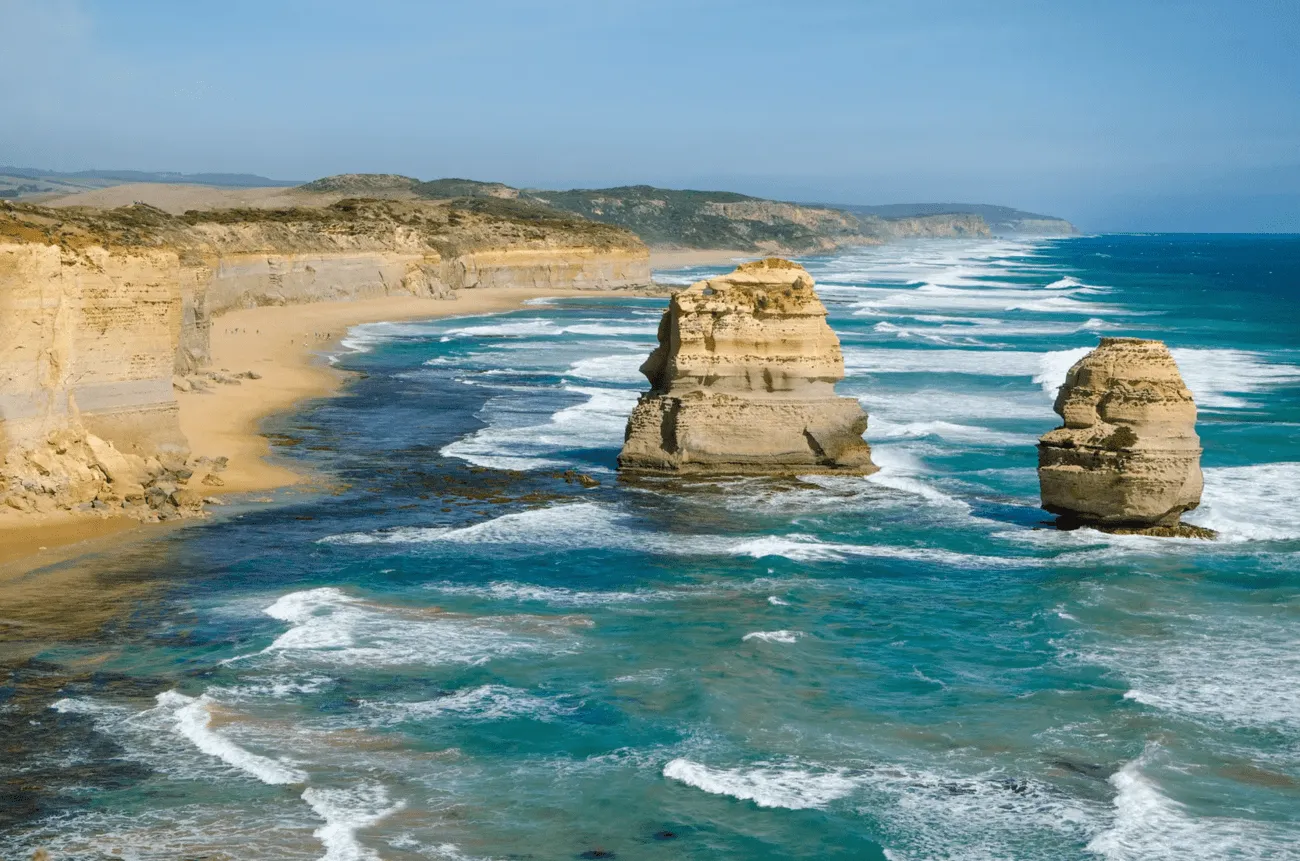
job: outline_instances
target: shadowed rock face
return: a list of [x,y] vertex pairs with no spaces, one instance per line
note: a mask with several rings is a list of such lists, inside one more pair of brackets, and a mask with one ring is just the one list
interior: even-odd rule
[[1166,345],[1160,341],[1129,338],[1102,338],[1100,345],[1071,368],[1053,406],[1065,424],[1041,437],[1039,445],[1039,474],[1043,509],[1061,516],[1063,526],[1082,525],[1165,534],[1198,533],[1204,531],[1179,524],[1181,514],[1198,506],[1203,486],[1195,404]]
[[730,274],[694,284],[674,296],[658,327],[659,345],[641,367],[652,389],[641,397],[630,418],[619,463],[623,470],[676,473],[759,474],[814,472],[875,473],[868,445],[861,439],[868,419],[856,399],[836,397],[833,386],[845,375],[839,340],[826,322],[826,310],[816,295],[812,278],[801,266],[776,257],[743,265]]

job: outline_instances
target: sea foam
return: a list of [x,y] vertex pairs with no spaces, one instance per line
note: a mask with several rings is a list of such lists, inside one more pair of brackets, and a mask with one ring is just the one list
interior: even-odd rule
[[662,772],[664,777],[712,794],[725,795],[744,801],[751,801],[760,808],[782,808],[796,810],[822,807],[851,793],[857,784],[844,770],[815,771],[795,766],[759,763],[743,768],[713,768],[685,758],[678,758],[666,763]]
[[546,645],[533,634],[512,631],[495,624],[412,609],[385,606],[352,597],[335,588],[327,587],[285,594],[263,612],[291,626],[260,653],[237,660],[263,658],[313,665],[371,666],[461,664],[479,664],[496,657],[546,649]]
[[1114,861],[1182,861],[1186,859],[1270,859],[1290,857],[1296,848],[1294,834],[1283,823],[1275,826],[1225,815],[1195,815],[1183,805],[1171,800],[1144,771],[1161,751],[1157,745],[1150,745],[1142,757],[1127,764],[1109,779],[1116,791],[1114,820],[1112,825],[1093,837],[1087,844],[1088,851]]
[[1204,469],[1205,486],[1200,507],[1184,516],[1186,522],[1216,530],[1222,540],[1288,541],[1300,539],[1300,507],[1295,503],[1300,497],[1300,462],[1280,462],[1238,467],[1212,467]]
[[381,855],[359,842],[358,832],[375,825],[404,808],[405,804],[392,802],[385,787],[375,783],[364,783],[348,788],[310,787],[303,792],[302,798],[325,823],[313,832],[326,850],[320,861],[379,861]]

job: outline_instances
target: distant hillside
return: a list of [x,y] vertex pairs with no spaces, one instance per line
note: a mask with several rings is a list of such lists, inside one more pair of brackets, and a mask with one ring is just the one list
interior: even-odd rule
[[995,234],[1074,235],[1079,231],[1068,221],[1052,216],[1033,213],[1009,207],[985,204],[941,203],[918,203],[913,204],[865,205],[831,205],[836,208],[862,216],[874,216],[891,219],[952,214],[972,214],[982,216]]
[[796,252],[810,252],[869,241],[858,219],[842,211],[777,202],[729,192],[660,189],[644,185],[605,189],[561,191],[522,190],[521,197],[591,219],[631,229],[652,247],[715,248]]
[[74,194],[85,191],[135,183],[182,184],[229,188],[291,187],[298,183],[275,180],[252,174],[205,173],[193,174],[120,170],[95,170],[64,172],[0,165],[0,198],[12,199],[63,194]]
[[759,253],[810,254],[904,238],[954,238],[990,236],[994,234],[1070,235],[1078,232],[1066,220],[1005,207],[980,204],[900,204],[881,206],[804,204],[769,200],[733,192],[665,189],[645,185],[560,191],[514,188],[502,183],[456,178],[423,180],[398,174],[340,174],[297,185],[246,175],[201,174],[188,176],[131,172],[83,172],[56,180],[41,172],[22,169],[24,175],[10,174],[7,193],[4,176],[0,176],[0,197],[26,197],[39,194],[46,205],[109,208],[141,201],[176,214],[195,209],[302,207],[329,206],[345,198],[454,201],[505,201],[517,204],[513,211],[528,218],[575,216],[631,230],[649,245],[662,249],[723,249]]
[[415,192],[423,197],[433,199],[452,199],[462,197],[485,197],[514,199],[520,196],[520,191],[499,182],[485,182],[455,178],[445,178],[418,183],[414,188]]
[[318,193],[339,193],[354,196],[414,196],[413,188],[421,183],[418,179],[396,174],[341,174],[322,178],[297,186],[299,191]]

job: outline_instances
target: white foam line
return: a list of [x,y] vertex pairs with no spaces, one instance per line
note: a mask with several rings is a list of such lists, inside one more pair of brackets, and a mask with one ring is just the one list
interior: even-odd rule
[[172,711],[172,717],[177,731],[201,751],[255,777],[264,783],[272,785],[303,783],[308,777],[303,771],[276,760],[250,752],[230,741],[210,728],[211,715],[209,709],[212,702],[205,694],[195,699],[171,690],[157,695],[157,701],[160,708]]
[[302,798],[326,823],[312,833],[327,850],[319,861],[379,861],[379,854],[360,843],[357,836],[359,831],[371,827],[405,807],[404,802],[391,803],[386,789],[380,784],[362,784],[349,789],[310,787],[303,792]]
[[1268,859],[1293,857],[1296,847],[1294,831],[1281,823],[1275,826],[1236,817],[1196,815],[1168,797],[1144,771],[1162,751],[1154,743],[1137,759],[1127,764],[1109,779],[1116,790],[1114,823],[1088,841],[1087,850],[1112,861],[1190,861],[1228,859]]
[[[1042,566],[1042,559],[982,556],[937,548],[833,543],[803,534],[739,538],[711,535],[664,535],[631,529],[628,517],[611,506],[597,503],[575,503],[505,515],[471,526],[459,528],[404,529],[385,533],[353,533],[326,537],[320,542],[341,544],[406,543],[508,544],[543,549],[617,548],[669,555],[692,556],[748,556],[756,559],[777,556],[800,562],[838,562],[851,557],[897,559],[948,565],[1002,568]],[[968,512],[968,506],[903,475],[892,480],[910,492],[919,493],[940,506]]]
[[816,772],[761,763],[749,768],[723,769],[709,767],[685,758],[677,758],[666,764],[662,772],[664,777],[707,792],[752,802],[761,808],[809,809],[821,807],[852,792],[857,784],[842,770]]
[[793,644],[806,635],[801,631],[777,630],[775,631],[758,631],[747,633],[742,637],[742,641],[756,640],[771,643]]

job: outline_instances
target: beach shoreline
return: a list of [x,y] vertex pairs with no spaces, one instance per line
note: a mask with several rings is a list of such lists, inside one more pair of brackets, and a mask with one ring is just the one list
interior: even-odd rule
[[[211,363],[205,370],[256,373],[257,379],[242,378],[237,384],[214,383],[207,392],[177,392],[181,428],[188,439],[193,457],[229,457],[229,466],[221,475],[224,485],[203,488],[211,496],[264,492],[311,482],[314,476],[268,460],[270,441],[259,430],[264,418],[290,410],[304,400],[336,394],[350,375],[329,365],[325,356],[336,349],[350,327],[370,323],[467,316],[518,310],[531,298],[604,295],[601,291],[528,287],[461,290],[451,300],[408,296],[345,301],[258,307],[228,312],[213,320],[211,334]],[[6,589],[29,571],[94,551],[104,540],[146,540],[167,531],[126,517],[103,518],[92,513],[62,511],[44,515],[0,513],[0,604]]]

